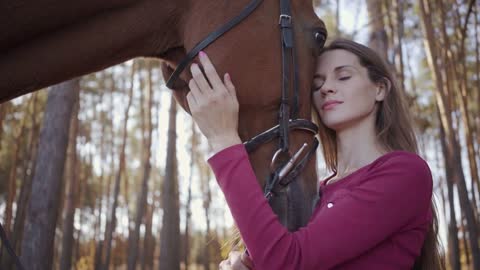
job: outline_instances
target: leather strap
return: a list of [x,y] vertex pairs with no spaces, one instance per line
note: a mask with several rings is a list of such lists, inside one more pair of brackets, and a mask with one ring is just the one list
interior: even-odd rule
[[[289,134],[288,122],[290,118],[290,102],[288,97],[290,84],[289,78],[290,78],[290,61],[293,55],[294,47],[294,40],[292,24],[292,15],[289,0],[280,0],[280,12],[279,21],[281,36],[282,58],[282,78],[281,101],[279,113],[279,126],[280,130],[279,135],[279,148],[285,153],[287,153],[289,149]],[[294,89],[295,93],[298,89]]]
[[[257,149],[261,145],[266,143],[280,136],[280,127],[281,126],[277,125],[259,134],[247,141],[243,143],[248,153],[250,153]],[[310,132],[314,135],[318,133],[318,128],[315,124],[308,120],[304,119],[299,119],[291,120],[291,118],[286,126],[291,130],[302,130]]]
[[187,66],[192,62],[195,57],[200,51],[204,49],[224,34],[244,20],[247,17],[264,1],[262,0],[253,0],[243,9],[239,15],[235,17],[225,24],[210,34],[204,39],[195,46],[186,56],[177,67],[172,74],[168,80],[166,86],[172,89],[174,83]]

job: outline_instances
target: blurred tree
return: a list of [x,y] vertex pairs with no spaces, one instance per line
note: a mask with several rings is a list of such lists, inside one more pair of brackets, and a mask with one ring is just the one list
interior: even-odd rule
[[78,124],[79,102],[76,102],[73,107],[72,118],[70,124],[69,145],[67,151],[67,156],[64,175],[67,188],[66,200],[64,210],[62,242],[62,251],[60,261],[60,270],[69,270],[72,266],[72,252],[74,241],[74,220],[78,197],[78,187],[77,154],[77,142]]
[[380,14],[383,14],[382,9],[382,0],[367,0],[367,9],[370,22],[369,29],[369,37],[368,46],[374,50],[386,61],[388,60],[388,41],[383,18]]
[[[142,162],[144,166],[140,193],[137,200],[137,204],[135,220],[135,228],[131,233],[128,252],[128,270],[134,270],[136,269],[139,245],[140,229],[147,205],[148,187],[150,177],[151,165],[150,158],[151,160],[152,131],[153,133],[152,114],[153,98],[152,75],[152,69],[150,65],[148,65],[147,72],[147,86],[146,88],[148,92],[147,100],[147,104],[141,103],[140,107],[147,107],[147,112],[145,116],[142,112],[141,118],[142,126],[141,130],[142,132],[143,149],[144,154]],[[142,93],[141,94],[143,98],[143,91],[145,90],[141,89]],[[142,119],[146,119],[146,124],[145,121]]]
[[113,201],[112,206],[110,210],[110,215],[107,228],[105,231],[105,246],[106,244],[105,258],[102,269],[106,270],[109,269],[112,246],[112,242],[113,234],[115,230],[116,226],[116,214],[118,203],[118,198],[120,191],[120,187],[122,176],[124,172],[125,168],[125,151],[128,131],[127,126],[128,126],[129,114],[133,99],[134,81],[136,69],[136,61],[133,61],[131,65],[130,76],[130,82],[128,94],[127,98],[128,102],[124,115],[123,129],[122,142],[118,158],[118,162],[119,166],[116,173],[115,177],[114,188]]
[[[420,8],[425,36],[425,49],[429,66],[432,71],[432,75],[437,87],[435,93],[438,114],[440,121],[441,131],[445,136],[441,136],[442,144],[442,150],[446,161],[445,165],[447,181],[453,181],[457,186],[461,208],[465,215],[469,234],[469,241],[472,254],[474,269],[480,269],[480,253],[478,239],[477,225],[466,186],[466,181],[462,166],[461,151],[460,144],[452,118],[453,112],[456,110],[454,101],[455,93],[453,86],[457,79],[454,71],[455,67],[452,61],[452,49],[447,32],[447,27],[446,22],[448,21],[445,10],[445,2],[431,3],[420,0]],[[450,223],[450,236],[452,240],[449,250],[451,255],[449,259],[453,269],[460,269],[459,262],[457,228],[455,216],[451,214]],[[450,207],[450,211],[454,213],[453,194],[449,194]],[[435,31],[435,23],[439,21],[439,31]],[[440,10],[440,16],[434,14],[435,10]],[[454,189],[450,184],[449,189]],[[446,4],[452,4],[450,1]]]
[[[45,91],[41,92],[37,92],[33,94],[33,99],[32,108],[29,114],[30,122],[31,124],[25,148],[26,153],[24,159],[22,175],[19,179],[22,179],[20,193],[16,202],[16,210],[13,231],[11,239],[12,246],[19,256],[21,251],[20,244],[22,240],[27,207],[31,192],[32,182],[32,178],[34,174],[34,164],[38,147],[38,135],[39,133],[41,120],[43,116],[41,110],[44,106],[45,102],[44,95]],[[4,256],[3,259],[5,259],[2,264],[4,269],[12,269],[12,259],[8,256]]]
[[37,270],[45,270],[52,269],[53,257],[53,250],[55,231],[58,214],[59,195],[61,194],[62,179],[69,134],[70,121],[74,104],[78,101],[79,89],[79,79],[74,79],[67,82],[62,83],[52,87],[49,94],[45,114],[43,127],[40,135],[39,148],[36,163],[35,174],[32,181],[32,190],[30,203],[27,211],[24,236],[22,242],[22,250],[21,257],[26,269]]
[[179,201],[177,161],[176,152],[176,140],[177,136],[176,131],[176,126],[177,104],[172,94],[170,101],[169,124],[168,129],[167,156],[165,170],[165,176],[162,189],[162,200],[163,212],[161,233],[160,240],[160,249],[159,270],[180,270],[180,245],[179,210]]
[[190,140],[190,173],[189,177],[188,184],[187,200],[185,204],[185,231],[184,236],[185,234],[184,241],[184,258],[185,270],[188,270],[189,266],[190,244],[190,235],[191,217],[192,187],[194,172],[195,164],[197,161],[197,154],[196,156],[198,141],[198,135],[195,129],[195,125],[194,121],[191,121],[191,130],[192,132]]
[[211,190],[210,185],[211,171],[209,167],[205,164],[203,164],[201,172],[201,182],[203,197],[203,201],[204,213],[206,222],[205,243],[203,263],[205,270],[210,270],[211,258],[211,251],[210,244],[212,239],[210,214],[210,210],[212,198]]

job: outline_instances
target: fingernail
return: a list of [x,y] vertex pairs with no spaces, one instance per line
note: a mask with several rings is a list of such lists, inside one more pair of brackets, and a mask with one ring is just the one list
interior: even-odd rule
[[206,55],[207,54],[203,51],[200,51],[199,54],[200,57],[205,57]]
[[228,80],[231,80],[230,74],[228,73],[225,74]]

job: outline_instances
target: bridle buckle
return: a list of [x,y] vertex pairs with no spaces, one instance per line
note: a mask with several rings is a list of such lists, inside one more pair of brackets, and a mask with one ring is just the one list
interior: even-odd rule
[[289,24],[293,23],[292,22],[292,17],[289,15],[285,14],[281,14],[279,17],[279,23],[277,24],[282,24],[282,19],[286,19]]

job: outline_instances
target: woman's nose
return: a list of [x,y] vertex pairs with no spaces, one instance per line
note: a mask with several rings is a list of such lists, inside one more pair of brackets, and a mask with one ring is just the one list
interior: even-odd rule
[[322,86],[320,90],[321,90],[321,93],[325,95],[329,94],[333,94],[336,93],[336,89],[332,84],[328,84],[325,82]]

